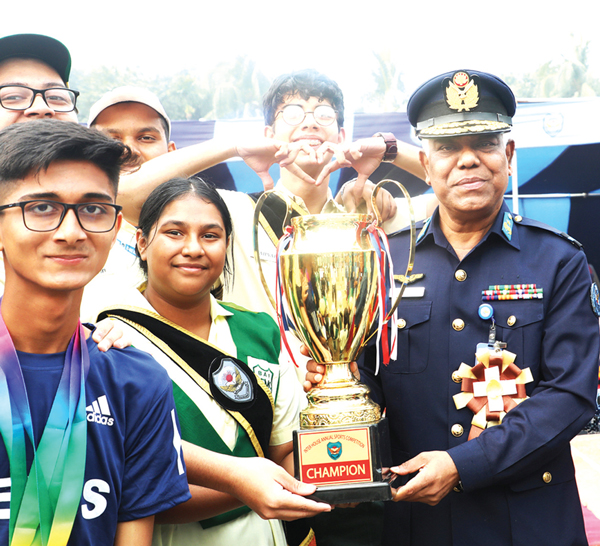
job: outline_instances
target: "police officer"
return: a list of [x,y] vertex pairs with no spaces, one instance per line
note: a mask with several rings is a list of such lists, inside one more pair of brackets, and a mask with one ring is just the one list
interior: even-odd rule
[[[408,103],[408,118],[423,142],[421,161],[440,206],[421,227],[409,293],[398,309],[398,358],[375,373],[375,348],[368,348],[359,364],[362,381],[371,386],[373,398],[386,409],[391,429],[393,458],[397,462],[394,501],[386,506],[384,544],[419,546],[543,544],[547,545],[587,545],[569,442],[594,414],[599,344],[597,288],[591,282],[586,259],[579,243],[547,226],[511,213],[503,200],[516,144],[502,135],[510,130],[516,106],[512,91],[500,78],[479,71],[461,70],[439,75],[419,87]],[[394,262],[406,264],[410,235],[404,230],[389,239]]]

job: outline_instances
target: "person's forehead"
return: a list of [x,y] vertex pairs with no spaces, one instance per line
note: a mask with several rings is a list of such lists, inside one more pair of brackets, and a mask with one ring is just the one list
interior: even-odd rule
[[26,58],[12,58],[0,62],[0,85],[15,84],[25,85],[39,88],[60,87],[66,86],[57,72],[48,65],[39,60]]
[[23,178],[2,186],[2,200],[6,202],[18,201],[27,198],[55,198],[69,202],[78,202],[92,199],[105,200],[106,195],[112,201],[115,196],[115,191],[107,174],[94,163],[86,160],[59,160],[51,163],[47,168],[37,172],[32,172]]
[[93,125],[102,130],[138,130],[154,128],[162,134],[163,128],[161,116],[152,108],[144,104],[136,102],[126,102],[113,105],[103,110],[96,118]]
[[316,96],[310,96],[307,100],[298,94],[293,95],[289,95],[284,98],[281,104],[283,106],[290,104],[295,104],[304,105],[308,104],[315,105],[322,104],[326,105],[331,106],[331,102],[325,98],[320,98]]
[[[212,225],[216,223],[223,227],[224,223],[220,212],[214,203],[194,194],[185,194],[167,204],[161,214],[159,220],[161,223],[178,221],[183,220],[190,225]],[[201,214],[197,213],[201,210]]]

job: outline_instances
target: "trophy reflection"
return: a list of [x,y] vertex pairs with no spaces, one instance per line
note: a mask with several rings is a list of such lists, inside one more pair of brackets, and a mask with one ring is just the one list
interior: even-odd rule
[[[390,466],[387,421],[382,419],[379,405],[370,399],[368,387],[360,383],[350,371],[350,365],[376,330],[379,314],[384,313],[386,296],[380,293],[383,260],[376,241],[377,231],[367,215],[351,214],[305,215],[292,218],[290,232],[281,239],[278,253],[281,302],[277,310],[279,317],[294,333],[308,349],[312,359],[326,367],[322,381],[307,394],[308,406],[300,413],[300,430],[294,432],[294,451],[296,479],[317,485],[315,498],[332,504],[381,500],[389,500],[392,494],[383,469]],[[255,252],[256,256],[257,226],[264,196],[258,201],[255,216]],[[390,311],[396,308],[399,298]]]

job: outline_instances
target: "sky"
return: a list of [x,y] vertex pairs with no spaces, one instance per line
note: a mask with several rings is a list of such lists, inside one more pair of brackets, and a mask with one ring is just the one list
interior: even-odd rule
[[279,0],[239,0],[200,2],[173,0],[166,2],[136,2],[125,0],[55,4],[31,0],[21,6],[24,14],[10,13],[18,6],[13,2],[0,19],[0,35],[28,32],[47,34],[59,39],[70,49],[74,68],[91,69],[103,66],[128,67],[149,75],[174,73],[186,69],[194,73],[202,73],[218,63],[242,55],[249,55],[270,79],[290,70],[313,68],[326,73],[340,84],[345,93],[347,108],[351,109],[373,85],[371,76],[375,63],[372,51],[390,51],[393,59],[403,68],[403,80],[409,93],[424,81],[440,73],[461,68],[476,69],[503,75],[527,73],[548,60],[559,60],[573,49],[573,40],[590,40],[590,64],[592,73],[600,79],[600,40],[597,26],[598,0],[575,0],[565,3],[524,0],[517,2],[459,2],[455,0],[404,1],[366,0],[287,2]]

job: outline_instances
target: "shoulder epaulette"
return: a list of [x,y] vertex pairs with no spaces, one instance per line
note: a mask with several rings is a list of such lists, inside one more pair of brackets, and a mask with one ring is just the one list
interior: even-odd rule
[[522,217],[519,215],[514,215],[514,221],[519,225],[533,227],[545,230],[550,232],[564,239],[580,250],[583,250],[583,245],[578,241],[566,233],[559,230],[542,222],[533,219]]

